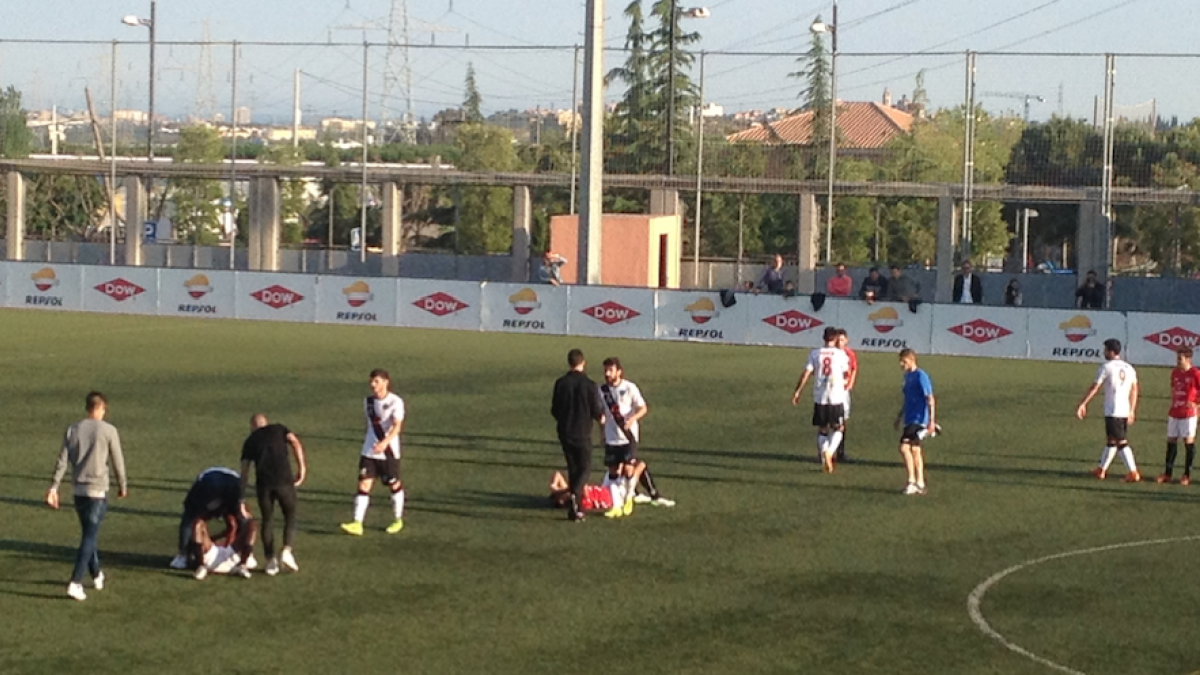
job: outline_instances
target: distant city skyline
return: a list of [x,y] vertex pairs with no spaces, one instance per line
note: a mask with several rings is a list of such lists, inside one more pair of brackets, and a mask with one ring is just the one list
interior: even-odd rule
[[[1060,112],[1090,120],[1094,97],[1103,93],[1103,52],[1184,54],[1196,49],[1193,36],[1200,9],[1194,0],[1020,0],[1002,5],[943,0],[846,0],[840,3],[839,99],[879,101],[886,87],[896,100],[913,90],[917,71],[925,70],[925,85],[934,109],[962,104],[966,49],[1023,53],[978,56],[977,99],[990,110],[1022,113],[1025,94],[1044,98],[1031,101],[1031,119],[1042,120]],[[363,38],[380,45],[369,50],[369,117],[401,119],[406,109],[402,60],[397,52],[388,64],[385,32],[361,28],[388,19],[389,0],[257,0],[252,4],[221,0],[159,0],[157,110],[172,117],[217,113],[230,118],[232,47],[171,44],[196,40],[330,43],[319,45],[243,45],[238,52],[238,107],[248,107],[255,122],[291,123],[293,71],[302,69],[302,104],[308,124],[323,116],[361,116]],[[461,104],[467,63],[474,65],[485,114],[508,109],[569,108],[574,87],[572,62],[583,27],[583,1],[527,0],[500,5],[482,0],[407,0],[411,15],[412,101],[418,119]],[[83,87],[90,86],[101,110],[109,110],[110,44],[58,45],[5,42],[13,40],[129,40],[119,48],[117,109],[146,109],[148,62],[145,30],[120,24],[123,14],[148,14],[148,1],[53,1],[57,15],[71,18],[51,25],[45,21],[45,3],[12,2],[0,33],[0,86],[22,89],[27,108],[83,108]],[[687,20],[684,26],[703,35],[689,50],[697,57],[691,76],[698,79],[699,51],[743,51],[705,56],[705,101],[723,106],[727,112],[797,106],[802,83],[787,74],[797,70],[796,56],[809,46],[808,24],[819,14],[828,20],[830,3],[808,3],[782,11],[771,0],[712,0],[709,20]],[[1116,102],[1127,106],[1155,99],[1161,116],[1200,117],[1200,94],[1189,83],[1200,80],[1200,57],[1160,58],[1124,55],[1117,60]],[[626,33],[625,1],[608,1],[606,46],[619,49]],[[623,53],[607,51],[605,69],[621,64]],[[1049,57],[1030,53],[1051,52],[1097,55]],[[622,93],[614,86],[606,96],[612,102]],[[391,95],[383,96],[388,66]]]

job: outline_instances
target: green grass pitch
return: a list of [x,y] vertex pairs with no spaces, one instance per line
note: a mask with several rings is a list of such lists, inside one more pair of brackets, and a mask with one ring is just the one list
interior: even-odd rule
[[[0,324],[0,674],[54,673],[610,673],[1035,674],[1054,672],[985,636],[967,616],[967,595],[994,572],[1043,555],[1115,543],[1193,535],[1200,487],[1120,484],[1120,460],[1105,483],[1084,476],[1099,454],[1103,434],[1099,401],[1082,423],[1072,413],[1096,366],[931,357],[920,360],[934,380],[945,435],[928,442],[930,495],[905,498],[892,418],[899,405],[900,372],[893,354],[862,354],[848,450],[859,462],[824,476],[816,463],[809,404],[787,405],[806,352],[797,350],[430,331],[3,311]],[[1015,573],[988,592],[982,608],[993,628],[1028,651],[1087,674],[1187,674],[1200,668],[1195,625],[1197,541],[1182,541],[1050,561]],[[235,466],[254,411],[290,426],[307,445],[311,476],[301,491],[300,574],[197,581],[168,569],[182,498],[196,472],[213,465]],[[562,462],[549,413],[550,390],[571,346],[583,347],[598,378],[603,356],[618,355],[652,407],[643,429],[644,454],[676,509],[642,507],[629,519],[571,524],[544,504],[548,477]],[[77,604],[64,596],[79,528],[70,505],[55,513],[41,504],[63,428],[82,415],[83,394],[94,387],[106,392],[126,449],[132,494],[113,504],[99,540],[110,587]],[[409,410],[403,467],[410,495],[404,532],[384,535],[391,511],[378,487],[362,539],[342,535],[336,525],[350,517],[367,374],[373,367],[389,368]],[[1143,413],[1131,437],[1145,476],[1161,472],[1168,371],[1142,368]]]

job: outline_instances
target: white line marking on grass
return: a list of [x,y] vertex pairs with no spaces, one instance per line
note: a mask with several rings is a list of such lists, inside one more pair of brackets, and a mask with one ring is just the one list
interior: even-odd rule
[[1007,649],[1054,670],[1072,675],[1086,675],[1086,674],[1038,655],[1008,640],[991,626],[983,615],[981,605],[985,594],[995,585],[1008,576],[1023,569],[1047,562],[1071,557],[1131,548],[1200,540],[1200,535],[1148,540],[1088,548],[1054,554],[1026,561],[1012,566],[994,574],[974,588],[968,596],[967,609],[972,622],[986,635],[998,641]]

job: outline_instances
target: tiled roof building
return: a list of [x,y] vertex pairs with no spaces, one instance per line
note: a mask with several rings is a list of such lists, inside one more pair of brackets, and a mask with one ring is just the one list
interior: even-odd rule
[[[882,150],[894,139],[910,132],[913,124],[913,115],[899,109],[873,102],[842,102],[838,104],[837,126],[840,133],[839,149]],[[794,114],[777,121],[756,124],[748,129],[727,136],[730,142],[747,142],[771,145],[806,146],[812,142],[814,112],[810,110]]]

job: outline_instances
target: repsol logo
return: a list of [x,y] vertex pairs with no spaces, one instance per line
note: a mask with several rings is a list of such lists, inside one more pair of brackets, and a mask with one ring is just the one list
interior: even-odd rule
[[203,304],[180,304],[177,308],[177,313],[194,314],[215,314],[219,311],[216,306]]
[[504,319],[501,327],[507,328],[520,329],[541,330],[545,330],[545,324],[543,321],[529,320],[522,320]]
[[860,347],[883,348],[907,348],[906,340],[902,339],[868,338],[861,338]]
[[378,322],[377,316],[373,313],[357,312],[336,312],[336,319],[342,321],[373,322]]
[[723,339],[723,331],[715,329],[678,328],[678,337],[685,338],[719,339]]
[[1052,356],[1061,357],[1099,359],[1102,355],[1102,350],[1095,348],[1077,348],[1057,347],[1052,350]]
[[63,307],[63,300],[61,297],[53,296],[26,296],[24,304],[34,306],[40,306]]

